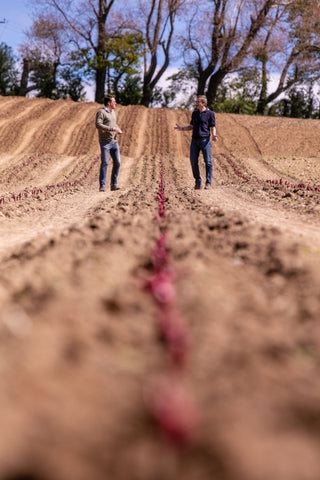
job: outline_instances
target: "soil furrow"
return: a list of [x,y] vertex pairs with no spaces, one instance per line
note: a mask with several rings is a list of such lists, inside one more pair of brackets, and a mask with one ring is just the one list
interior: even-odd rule
[[[0,480],[29,478],[47,480],[154,480],[158,479],[175,480],[318,480],[320,476],[319,450],[320,382],[319,266],[320,262],[320,193],[314,188],[320,179],[319,121],[216,114],[218,142],[213,145],[214,172],[212,189],[195,190],[189,157],[191,133],[174,131],[175,124],[189,125],[192,111],[117,106],[117,120],[124,133],[119,137],[121,160],[118,191],[99,192],[99,147],[94,118],[100,104],[0,97],[1,147],[0,239],[0,418],[3,434],[0,439]],[[186,450],[176,450],[177,441],[171,444],[152,421],[147,406],[150,385],[165,378],[173,386],[180,384],[193,395],[196,409],[195,428]],[[189,335],[185,367],[178,371],[169,360],[157,327],[157,302],[166,297],[174,303],[162,309],[165,320],[170,321],[170,306],[174,305],[184,321]],[[168,270],[161,272],[175,283],[174,293],[162,278],[160,297],[152,300],[145,290],[150,281],[156,242],[164,231]],[[188,405],[177,389],[161,413],[173,431],[189,420]],[[158,217],[160,175],[164,183],[166,217]],[[19,199],[16,194],[30,189],[30,185],[52,186]],[[200,171],[204,179],[205,165],[200,156]],[[110,186],[111,159],[105,185]],[[179,343],[179,337],[173,329],[172,338]]]

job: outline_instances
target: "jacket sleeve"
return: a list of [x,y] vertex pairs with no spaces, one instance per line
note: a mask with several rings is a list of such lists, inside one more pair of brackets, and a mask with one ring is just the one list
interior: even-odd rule
[[95,121],[96,127],[97,129],[105,131],[114,131],[114,127],[112,127],[103,123],[104,122],[104,118],[103,111],[101,110],[99,110],[96,115],[96,123]]

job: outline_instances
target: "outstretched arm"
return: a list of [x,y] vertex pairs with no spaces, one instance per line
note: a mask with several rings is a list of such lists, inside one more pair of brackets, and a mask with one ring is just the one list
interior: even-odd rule
[[192,125],[185,126],[183,127],[177,124],[175,125],[177,126],[173,127],[175,130],[184,131],[188,131],[193,129]]

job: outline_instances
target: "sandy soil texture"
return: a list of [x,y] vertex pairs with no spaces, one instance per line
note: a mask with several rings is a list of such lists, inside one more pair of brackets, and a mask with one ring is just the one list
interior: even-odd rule
[[189,158],[190,132],[173,131],[174,124],[188,125],[191,112],[130,106],[117,108],[118,122],[124,132],[119,141],[121,154],[120,191],[98,192],[99,148],[94,122],[98,104],[8,97],[0,97],[0,469],[0,480],[314,480],[320,479],[320,121],[217,114],[218,141],[213,150],[214,178],[211,190],[194,190]]

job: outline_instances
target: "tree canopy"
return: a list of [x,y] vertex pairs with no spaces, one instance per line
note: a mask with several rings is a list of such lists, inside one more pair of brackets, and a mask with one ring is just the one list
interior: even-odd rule
[[16,91],[18,79],[18,73],[15,67],[15,59],[12,48],[8,46],[2,42],[0,45],[0,94],[5,95],[14,94]]
[[[19,59],[15,58],[11,49],[3,43],[0,48],[0,93],[26,95],[30,93],[51,98],[70,98],[76,101],[84,99],[85,84],[89,82],[95,86],[95,101],[102,103],[105,93],[112,92],[121,104],[140,103],[146,106],[155,105],[191,107],[193,94],[206,94],[210,106],[217,109],[259,114],[286,114],[317,115],[317,86],[320,75],[320,6],[318,0],[193,0],[138,0],[134,2],[122,0],[30,0],[33,6],[33,23],[19,49]],[[162,82],[173,60],[178,66],[176,73],[170,77],[165,87]],[[302,109],[293,106],[304,101],[309,102],[309,106]],[[18,73],[17,59],[20,64]]]

